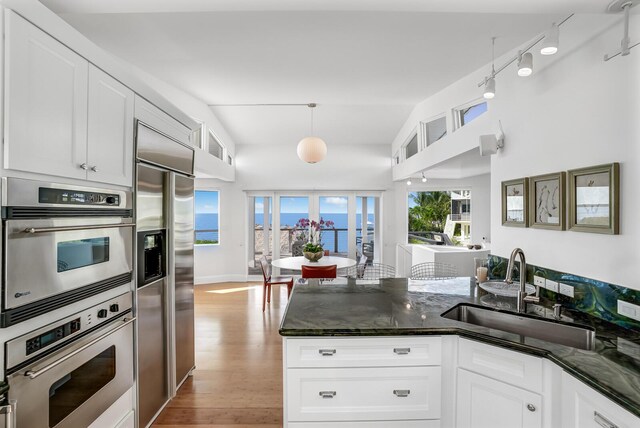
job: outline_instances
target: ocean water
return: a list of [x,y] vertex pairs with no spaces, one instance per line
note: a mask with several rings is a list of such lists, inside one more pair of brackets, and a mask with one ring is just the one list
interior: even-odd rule
[[[326,214],[322,216],[325,221],[329,220],[333,221],[335,229],[344,229],[339,231],[327,230],[322,233],[322,239],[325,249],[332,251],[346,252],[348,248],[348,214]],[[196,231],[201,230],[206,230],[219,229],[218,218],[218,214],[196,214],[195,219],[195,225]],[[293,228],[299,219],[308,217],[307,213],[281,213],[281,228]],[[215,232],[196,232],[196,239],[219,240],[219,234],[216,230]],[[374,214],[368,214],[370,235],[373,229]],[[263,219],[263,214],[255,214],[255,223],[262,225]],[[356,219],[358,230],[360,227],[362,215],[357,213]],[[357,238],[361,237],[361,231],[357,230]]]

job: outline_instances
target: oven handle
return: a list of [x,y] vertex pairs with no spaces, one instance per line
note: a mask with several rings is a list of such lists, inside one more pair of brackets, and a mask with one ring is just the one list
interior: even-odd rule
[[130,324],[136,320],[135,316],[134,318],[124,318],[124,323],[115,328],[111,330],[105,334],[92,340],[79,348],[60,358],[48,365],[40,369],[35,371],[29,370],[24,373],[24,376],[28,376],[30,379],[34,379],[59,365],[102,340],[107,336],[112,334],[125,327]]
[[34,234],[41,233],[57,232],[66,231],[91,230],[97,229],[120,228],[135,227],[135,223],[122,223],[118,224],[91,225],[83,226],[63,226],[59,227],[39,228],[28,228],[24,229],[24,233]]

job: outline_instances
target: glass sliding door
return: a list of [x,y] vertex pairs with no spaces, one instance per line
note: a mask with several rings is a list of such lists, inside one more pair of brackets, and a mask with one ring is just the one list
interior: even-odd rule
[[[305,196],[280,196],[279,203],[279,257],[302,256],[302,248],[306,242],[302,236],[302,231],[299,226],[300,220],[305,219],[309,219],[309,197]],[[281,274],[296,274],[296,271],[290,271],[285,269],[281,269]]]
[[379,240],[379,217],[380,208],[379,204],[380,198],[372,196],[356,196],[356,254],[359,260],[362,255],[367,256],[367,263],[371,263],[380,260],[379,253],[381,246]]
[[260,259],[264,254],[270,264],[273,257],[273,235],[272,198],[268,196],[257,196],[253,197],[249,197],[249,250],[249,258],[248,275],[262,275]]
[[329,251],[331,255],[336,255],[346,257],[348,256],[348,197],[344,196],[321,196],[319,199],[319,211],[320,221],[323,228],[321,232],[321,237],[324,249]]

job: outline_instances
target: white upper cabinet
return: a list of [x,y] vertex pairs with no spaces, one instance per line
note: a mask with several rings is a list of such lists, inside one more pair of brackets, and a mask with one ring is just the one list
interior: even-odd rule
[[6,38],[5,69],[5,144],[4,168],[81,179],[86,178],[87,173],[81,165],[86,163],[87,147],[87,121],[88,61],[11,11],[5,13]]
[[105,182],[131,187],[133,179],[134,92],[99,69],[91,65],[89,69],[88,134],[88,146],[87,161],[88,167],[87,178],[93,181]]

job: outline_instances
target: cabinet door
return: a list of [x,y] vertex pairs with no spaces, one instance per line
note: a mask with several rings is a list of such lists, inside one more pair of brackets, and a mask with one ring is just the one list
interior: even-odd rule
[[11,11],[6,12],[5,90],[5,168],[73,178],[85,179],[87,174],[83,166],[86,161],[87,123],[87,94],[88,62],[65,46]]
[[562,426],[565,428],[600,428],[604,427],[621,428],[640,427],[640,419],[630,413],[611,401],[601,394],[566,373],[562,374]]
[[512,386],[463,369],[457,369],[457,383],[456,426],[460,428],[533,428],[542,427],[541,396],[537,394]]
[[88,148],[87,161],[89,168],[87,177],[89,180],[126,186],[133,186],[133,170],[134,92],[96,67],[91,65],[89,69],[88,133]]

